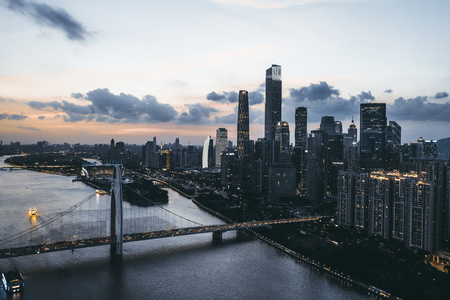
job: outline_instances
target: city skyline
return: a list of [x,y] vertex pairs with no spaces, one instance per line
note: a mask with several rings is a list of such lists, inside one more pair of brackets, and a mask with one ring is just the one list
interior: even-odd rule
[[44,1],[38,2],[2,0],[0,16],[1,31],[0,78],[0,139],[5,145],[10,142],[35,143],[44,139],[54,143],[107,143],[113,137],[131,144],[144,144],[154,136],[167,143],[180,136],[180,143],[200,145],[220,127],[229,129],[231,140],[236,141],[237,103],[238,90],[249,90],[250,140],[264,137],[265,78],[263,72],[273,64],[283,67],[283,103],[281,120],[290,123],[291,141],[294,141],[295,107],[306,107],[308,111],[308,133],[318,128],[322,116],[333,116],[347,129],[353,115],[358,120],[360,102],[386,103],[387,118],[397,122],[402,128],[402,143],[414,141],[421,136],[428,140],[450,137],[449,64],[447,55],[450,45],[445,38],[450,31],[445,13],[450,7],[446,1],[351,1],[345,0],[313,1],[201,1],[165,3],[114,4],[61,1]]

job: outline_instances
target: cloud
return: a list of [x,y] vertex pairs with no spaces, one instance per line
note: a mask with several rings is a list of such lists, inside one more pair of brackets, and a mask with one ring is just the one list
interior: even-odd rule
[[218,110],[212,107],[201,105],[203,104],[187,104],[185,105],[188,109],[188,112],[184,112],[177,118],[176,123],[181,124],[197,124],[195,125],[204,124],[208,124],[211,122],[209,119],[212,113],[218,112]]
[[215,91],[211,91],[213,92],[208,93],[206,99],[207,97],[207,100],[219,102],[228,102],[233,103],[238,102],[238,93],[233,91],[229,92],[222,92],[222,94],[216,93]]
[[311,83],[309,87],[303,87],[299,89],[290,89],[290,97],[294,99],[294,101],[298,102],[311,101],[321,101],[326,100],[333,96],[339,96],[340,93],[339,90],[333,88],[333,86],[329,86],[326,82],[323,81],[318,84]]
[[393,104],[388,106],[387,109],[388,114],[395,120],[405,120],[428,121],[439,121],[450,122],[450,102],[442,103],[436,103],[428,101],[428,97],[424,96],[418,96],[418,97],[407,99],[401,97],[395,100]]
[[391,89],[387,89],[383,92],[386,93],[391,93],[394,91]]
[[27,130],[30,131],[41,131],[40,129],[32,127],[24,127],[20,126],[16,128]]
[[226,96],[222,94],[218,94],[214,91],[213,91],[209,93],[208,93],[206,98],[208,99],[206,100],[216,101],[220,101],[225,100]]
[[444,92],[439,92],[435,94],[434,98],[437,99],[447,98],[449,95],[448,93],[443,91]]
[[78,99],[82,99],[85,97],[80,93],[72,93],[71,96],[73,98]]
[[4,0],[6,7],[12,11],[20,13],[31,18],[36,22],[45,26],[57,29],[63,32],[68,39],[76,41],[85,41],[87,37],[91,35],[80,22],[76,20],[65,10],[61,8],[54,8],[46,4],[23,0]]
[[52,108],[56,110],[60,108],[61,108],[61,103],[57,102],[58,101],[46,102],[31,101],[27,103],[29,106],[35,109],[42,109],[48,107],[54,107]]
[[249,104],[250,106],[262,103],[264,102],[264,96],[261,92],[255,91],[251,91],[253,92],[249,92]]
[[43,120],[47,117],[44,116],[39,116],[38,119]]
[[56,110],[66,113],[62,118],[67,122],[92,121],[110,123],[124,122],[125,123],[151,123],[168,122],[174,120],[178,114],[174,108],[168,104],[159,103],[155,97],[148,95],[140,99],[132,95],[121,93],[118,95],[113,94],[107,89],[96,89],[83,95],[79,93],[73,93],[72,96],[80,97],[91,103],[88,105],[78,105],[64,100],[61,102],[54,101],[50,102],[40,102],[34,101],[28,102],[29,106],[36,109],[43,109],[51,107]]
[[4,113],[2,114],[0,114],[0,120],[8,119],[11,120],[23,120],[29,117],[27,116],[16,114],[11,114],[13,115]]
[[370,102],[375,100],[375,98],[371,93],[371,91],[367,92],[362,91],[357,97],[360,101],[361,102]]
[[[239,94],[238,93],[233,91],[229,92],[215,93],[217,92],[213,91],[209,93],[208,93],[206,97],[207,100],[226,103],[227,102],[231,103],[235,103],[238,102],[239,98]],[[250,106],[264,102],[264,96],[261,92],[259,87],[259,89],[255,91],[249,92],[249,104]]]

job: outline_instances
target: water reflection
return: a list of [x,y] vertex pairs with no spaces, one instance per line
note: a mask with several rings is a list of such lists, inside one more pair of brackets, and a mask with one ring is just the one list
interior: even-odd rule
[[37,224],[37,215],[30,215],[30,223],[32,227],[35,227]]

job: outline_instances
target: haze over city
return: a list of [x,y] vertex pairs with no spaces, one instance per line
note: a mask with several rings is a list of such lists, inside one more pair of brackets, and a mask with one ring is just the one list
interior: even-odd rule
[[207,135],[213,136],[217,127],[226,127],[232,140],[236,140],[237,103],[239,90],[249,90],[250,120],[250,139],[264,137],[264,71],[274,63],[282,66],[283,92],[282,119],[294,126],[294,108],[300,106],[308,107],[308,131],[318,128],[321,116],[332,115],[347,128],[353,114],[359,129],[359,103],[372,102],[387,103],[387,118],[402,125],[402,143],[413,141],[420,137],[438,139],[450,136],[450,92],[449,21],[450,2],[446,1],[358,0],[223,1],[219,0],[189,1],[129,1],[125,3],[98,1],[26,1],[0,0],[0,138],[4,144],[11,142],[34,143],[42,139],[52,142],[108,143],[111,137],[130,143],[142,144],[156,135],[162,142],[172,142],[178,135],[182,144],[201,144]]

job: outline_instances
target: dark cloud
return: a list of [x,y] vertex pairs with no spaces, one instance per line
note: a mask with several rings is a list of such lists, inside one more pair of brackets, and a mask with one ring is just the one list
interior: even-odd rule
[[391,93],[394,91],[391,89],[387,89],[383,92],[386,93]]
[[405,99],[401,97],[395,100],[393,104],[388,106],[387,109],[388,115],[390,116],[395,120],[406,120],[429,121],[439,121],[450,122],[450,102],[442,103],[434,103],[428,101],[428,97],[424,96],[419,96],[415,98]]
[[80,96],[91,104],[87,105],[78,105],[66,101],[58,102],[54,101],[50,102],[42,102],[32,101],[27,104],[34,109],[43,109],[49,107],[66,113],[63,118],[66,122],[93,121],[111,123],[123,122],[126,123],[149,123],[168,122],[174,120],[178,114],[171,105],[159,103],[155,97],[148,95],[140,99],[132,95],[121,93],[118,95],[113,94],[107,89],[97,89]]
[[264,96],[261,92],[255,91],[251,91],[253,92],[249,92],[249,104],[250,106],[262,103],[264,102]]
[[228,102],[233,103],[238,102],[238,93],[233,91],[229,92],[222,92],[222,94],[216,93],[215,91],[211,91],[213,92],[208,93],[206,99],[207,97],[207,100],[219,102]]
[[4,0],[6,7],[12,11],[14,11],[30,17],[36,22],[43,25],[60,30],[65,34],[68,39],[79,41],[85,41],[90,34],[79,21],[75,20],[67,11],[61,8],[55,8],[46,4],[22,0]]
[[[217,93],[213,91],[208,94],[207,95],[207,100],[219,102],[227,102],[234,103],[238,102],[239,98],[239,94],[238,93],[233,91],[229,92],[222,92],[222,94]],[[261,92],[259,88],[255,91],[249,92],[249,104],[250,106],[264,102],[264,96]]]
[[40,129],[32,127],[24,127],[20,126],[16,128],[27,130],[30,131],[41,131]]
[[184,112],[177,118],[176,122],[179,124],[193,124],[197,125],[202,124],[206,124],[211,123],[209,119],[212,113],[219,112],[215,108],[207,106],[205,106],[201,104],[187,104],[185,105],[188,109],[188,112]]
[[370,102],[375,100],[375,98],[371,93],[371,91],[367,92],[362,91],[358,96],[357,94],[357,98],[362,102]]
[[443,91],[444,92],[439,92],[435,94],[434,98],[439,99],[446,98],[450,95],[448,93]]
[[9,116],[9,119],[12,120],[23,120],[29,117],[27,116],[17,114],[13,114]]
[[23,120],[29,117],[27,116],[16,114],[11,114],[13,115],[4,113],[2,114],[0,114],[0,120],[6,119],[13,120]]
[[58,101],[46,102],[31,101],[27,103],[29,106],[35,109],[42,109],[48,107],[52,107],[56,110],[61,108],[61,103],[57,102]]
[[214,91],[213,91],[208,94],[207,95],[207,100],[216,101],[221,101],[225,100],[225,96],[222,94],[218,94]]
[[44,116],[39,116],[38,119],[43,120],[47,117]]
[[318,84],[311,83],[309,87],[303,87],[299,89],[290,89],[290,97],[294,99],[294,101],[298,102],[309,101],[323,101],[333,97],[339,96],[340,93],[339,90],[333,88],[333,86],[329,86],[326,82],[323,81]]

